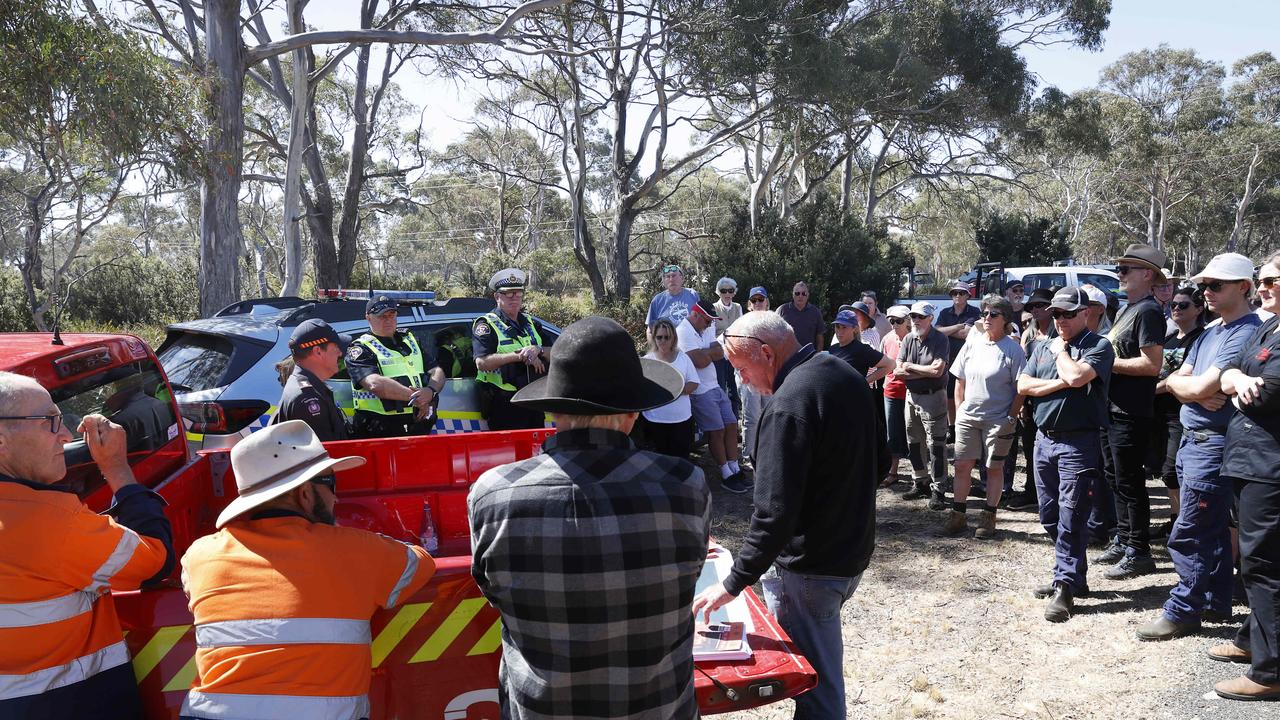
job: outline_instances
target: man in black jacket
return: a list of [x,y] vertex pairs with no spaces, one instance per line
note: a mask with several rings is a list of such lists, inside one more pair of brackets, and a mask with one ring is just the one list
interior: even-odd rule
[[755,507],[747,539],[723,585],[706,590],[694,600],[694,613],[709,613],[729,602],[745,588],[761,579],[769,608],[819,673],[818,686],[796,699],[796,717],[845,718],[840,609],[855,590],[873,552],[876,474],[875,425],[868,385],[843,361],[798,343],[788,323],[772,313],[747,313],[724,333],[727,356],[746,384],[771,400],[760,421],[755,472]]

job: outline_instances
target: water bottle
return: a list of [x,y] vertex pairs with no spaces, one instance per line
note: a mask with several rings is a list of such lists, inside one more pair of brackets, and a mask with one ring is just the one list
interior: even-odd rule
[[420,544],[430,554],[434,556],[438,550],[439,546],[439,541],[435,526],[429,501],[424,500],[423,512],[423,516],[420,527],[419,538]]

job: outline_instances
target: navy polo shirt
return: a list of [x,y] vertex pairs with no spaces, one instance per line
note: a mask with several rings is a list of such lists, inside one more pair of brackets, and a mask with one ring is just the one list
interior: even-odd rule
[[[1037,427],[1047,431],[1066,432],[1096,430],[1109,426],[1108,403],[1108,387],[1115,355],[1109,340],[1086,330],[1066,345],[1070,356],[1075,361],[1084,361],[1096,371],[1096,377],[1087,384],[1078,388],[1067,388],[1039,398],[1029,398]],[[1038,379],[1059,379],[1055,356],[1050,350],[1051,340],[1039,344],[1022,373]]]

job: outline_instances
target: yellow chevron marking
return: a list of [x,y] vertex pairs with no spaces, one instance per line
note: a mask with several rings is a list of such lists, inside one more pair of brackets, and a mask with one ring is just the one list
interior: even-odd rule
[[183,667],[163,689],[161,692],[186,691],[192,686],[197,674],[196,659],[193,653],[189,661]]
[[137,682],[141,682],[149,675],[165,656],[191,627],[190,625],[160,627],[155,634],[135,656],[132,661]]
[[427,611],[431,607],[432,603],[411,603],[402,607],[391,620],[379,633],[371,644],[372,662],[373,669],[379,667],[386,658],[402,640]]
[[438,418],[443,419],[468,420],[481,420],[484,418],[480,412],[452,411],[442,410],[438,412]]
[[461,601],[439,627],[409,661],[410,663],[429,662],[437,660],[452,643],[486,603],[485,598],[469,598]]
[[495,619],[493,624],[486,632],[476,643],[466,655],[470,656],[490,654],[498,650],[501,643],[501,619]]

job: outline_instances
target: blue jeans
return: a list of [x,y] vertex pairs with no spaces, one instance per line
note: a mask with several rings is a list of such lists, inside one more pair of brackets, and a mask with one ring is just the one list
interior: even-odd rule
[[1087,521],[1091,502],[1091,489],[1100,482],[1100,439],[1096,432],[1089,431],[1051,437],[1040,431],[1037,436],[1035,451],[1035,478],[1039,502],[1039,514],[1043,526],[1055,544],[1055,562],[1054,581],[1066,583],[1076,592],[1088,587],[1086,550],[1088,543]]
[[857,588],[862,575],[851,578],[793,573],[774,564],[761,579],[766,605],[817,672],[819,682],[812,690],[797,697],[794,718],[798,720],[842,719],[846,717],[845,692],[843,677],[843,644],[841,630],[840,609]]
[[1219,479],[1226,437],[1217,434],[1203,435],[1198,441],[1196,431],[1187,430],[1182,437],[1176,460],[1181,508],[1168,542],[1168,549],[1179,579],[1164,606],[1164,614],[1174,622],[1189,623],[1197,621],[1206,608],[1230,614],[1231,606],[1233,565],[1228,524],[1233,495],[1232,484]]
[[727,359],[714,361],[718,383],[724,391],[730,402],[734,416],[736,421],[741,419],[741,403],[736,382],[734,369]]

